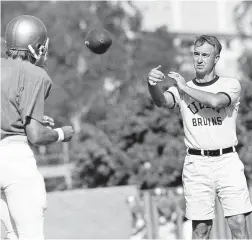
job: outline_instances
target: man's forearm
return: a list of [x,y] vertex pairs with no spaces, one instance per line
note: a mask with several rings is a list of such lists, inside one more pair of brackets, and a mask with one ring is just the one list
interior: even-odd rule
[[34,119],[29,117],[27,120],[25,127],[26,134],[29,141],[34,145],[39,145],[37,146],[43,145],[41,146],[46,145],[57,142],[58,141],[63,141],[67,139],[69,139],[70,140],[74,132],[71,130],[73,130],[71,126],[65,126],[61,128],[57,128],[53,130],[50,128],[46,127],[40,122]]
[[57,142],[59,136],[57,131],[44,127],[43,126],[40,130],[40,135],[36,140],[34,144],[39,146],[40,145],[47,145]]
[[181,89],[181,90],[194,99],[201,103],[211,107],[215,108],[219,106],[219,99],[217,95],[216,94],[192,88],[186,85],[182,88]]
[[148,82],[148,88],[153,101],[156,106],[160,107],[166,103],[166,100],[163,93],[162,92],[159,87],[157,83],[157,85],[150,85]]

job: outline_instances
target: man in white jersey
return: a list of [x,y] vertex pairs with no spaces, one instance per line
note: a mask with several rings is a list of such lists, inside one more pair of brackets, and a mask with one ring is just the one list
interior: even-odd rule
[[165,79],[165,75],[159,70],[160,66],[151,70],[148,76],[148,86],[150,94],[156,106],[171,108],[178,107],[182,115],[187,151],[183,168],[183,182],[186,205],[186,217],[192,221],[193,233],[192,235],[193,239],[205,239],[209,237],[215,210],[215,199],[217,195],[223,207],[225,217],[231,230],[233,239],[249,239],[248,232],[246,225],[246,218],[252,210],[246,179],[244,173],[244,166],[236,151],[237,140],[236,131],[236,120],[238,111],[241,87],[239,81],[236,79],[220,77],[215,74],[215,66],[219,59],[222,46],[216,37],[212,36],[203,35],[196,39],[194,46],[193,58],[196,75],[195,79],[187,82],[181,75],[175,72],[171,72],[167,75],[176,81],[176,84],[163,93],[161,91],[157,84]]

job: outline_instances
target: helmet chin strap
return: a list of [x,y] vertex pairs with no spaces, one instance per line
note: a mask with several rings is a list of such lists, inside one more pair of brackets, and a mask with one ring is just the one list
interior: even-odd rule
[[36,53],[32,46],[29,44],[28,47],[33,56],[36,60],[40,58],[39,57]]
[[29,44],[28,47],[33,56],[36,60],[36,61],[35,65],[39,66],[44,67],[46,59],[47,59],[47,55],[49,42],[49,38],[48,37],[45,43],[45,45],[41,45],[38,50],[39,50],[39,53],[37,54],[33,47]]

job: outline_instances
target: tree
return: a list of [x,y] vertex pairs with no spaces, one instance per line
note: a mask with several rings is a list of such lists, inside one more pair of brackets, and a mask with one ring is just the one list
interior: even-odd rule
[[237,7],[234,12],[234,16],[236,21],[236,25],[238,32],[241,37],[243,45],[247,47],[242,55],[239,60],[241,70],[243,74],[243,80],[241,81],[242,87],[242,94],[240,108],[239,113],[240,115],[237,123],[238,127],[239,150],[240,156],[245,166],[245,171],[246,177],[250,180],[252,180],[252,151],[251,147],[252,143],[252,117],[251,113],[252,101],[251,93],[252,89],[252,71],[251,67],[252,61],[252,49],[248,47],[247,42],[251,42],[252,32],[252,3],[248,1],[242,1]]
[[[144,187],[152,187],[158,185],[171,185],[179,181],[182,164],[183,146],[182,123],[176,112],[154,107],[147,90],[146,75],[150,69],[161,63],[164,72],[171,68],[176,66],[173,61],[176,52],[173,47],[173,40],[166,28],[161,28],[154,32],[141,32],[141,13],[131,2],[119,1],[59,2],[20,2],[16,5],[8,2],[2,2],[2,30],[15,15],[26,14],[31,14],[41,19],[47,27],[50,40],[49,53],[48,71],[54,82],[54,86],[46,107],[46,113],[56,119],[56,126],[71,122],[75,126],[77,133],[76,140],[71,141],[71,161],[76,162],[75,177],[75,187],[91,187],[130,184],[138,184]],[[113,43],[111,49],[105,54],[100,56],[92,54],[84,45],[85,34],[92,28],[97,26],[101,26],[107,29],[113,35]],[[167,88],[169,84],[163,84],[163,89]],[[150,164],[151,168],[146,170],[146,165]],[[49,150],[56,151],[53,147]]]
[[251,37],[252,35],[252,2],[250,1],[241,1],[236,7],[234,10],[234,15],[236,26],[237,29],[240,35],[244,37]]
[[[185,152],[180,150],[185,149],[183,141],[182,123],[176,110],[172,111],[165,109],[159,109],[155,107],[148,93],[146,80],[144,75],[149,70],[146,66],[151,67],[160,62],[166,62],[163,68],[169,68],[175,64],[170,61],[175,53],[172,47],[172,40],[164,30],[159,30],[154,33],[145,33],[137,40],[140,47],[136,49],[134,56],[134,64],[132,68],[132,79],[127,84],[123,84],[118,88],[103,101],[98,101],[101,106],[92,108],[83,119],[83,122],[90,122],[94,124],[106,134],[115,148],[121,149],[127,156],[127,163],[122,161],[115,172],[120,176],[131,176],[126,178],[126,184],[133,183],[143,186],[170,185],[174,184],[181,175],[182,164]],[[150,163],[151,167],[151,171],[146,172],[144,167],[146,163]],[[103,118],[99,117],[100,109],[105,109]],[[167,54],[161,55],[157,53],[167,50]],[[91,119],[91,116],[99,116],[98,118]],[[116,157],[112,161],[119,161]],[[113,178],[116,183],[115,174]],[[111,104],[111,97],[114,101]],[[159,33],[163,34],[160,38]],[[145,58],[141,57],[144,53]],[[169,87],[167,85],[162,88]],[[98,111],[99,113],[93,114]]]

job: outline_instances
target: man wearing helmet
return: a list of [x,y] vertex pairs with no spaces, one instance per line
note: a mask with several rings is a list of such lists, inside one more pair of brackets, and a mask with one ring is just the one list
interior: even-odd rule
[[1,60],[1,130],[0,134],[1,138],[0,143],[0,187],[6,197],[7,203],[17,231],[18,238],[28,240],[43,240],[43,213],[46,206],[46,194],[44,181],[36,166],[36,161],[32,149],[32,145],[46,145],[61,141],[70,141],[74,133],[72,126],[65,126],[61,128],[52,129],[45,126],[45,121],[53,124],[53,120],[49,118],[44,119],[44,103],[49,94],[52,87],[52,82],[44,68],[46,64],[49,40],[45,26],[38,18],[27,15],[22,15],[11,20],[7,26],[5,36],[7,47],[6,54],[7,58]]

